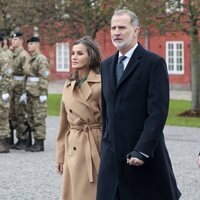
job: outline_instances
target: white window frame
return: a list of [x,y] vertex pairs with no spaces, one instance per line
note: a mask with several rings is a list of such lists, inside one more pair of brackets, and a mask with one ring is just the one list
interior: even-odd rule
[[[168,72],[170,74],[175,74],[180,75],[184,74],[184,42],[182,41],[167,41],[166,44],[166,60]],[[181,50],[177,49],[177,46],[180,45],[182,46]],[[172,51],[169,47],[169,45],[171,45],[173,46]],[[182,70],[178,70],[178,66],[179,67],[182,66]],[[170,65],[174,66],[173,67],[173,70],[170,69]]]
[[[169,0],[165,3],[165,7],[166,13],[171,14],[177,12],[183,12],[184,10],[184,5],[183,7],[184,1],[185,0]],[[180,1],[180,5],[179,7],[179,3]]]
[[61,42],[63,43],[56,43],[56,71],[59,72],[70,72],[70,63],[69,56],[70,58],[69,47],[69,43]]

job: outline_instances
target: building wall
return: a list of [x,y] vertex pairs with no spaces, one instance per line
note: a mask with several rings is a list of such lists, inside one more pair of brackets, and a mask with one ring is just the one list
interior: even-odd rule
[[169,78],[170,82],[172,88],[189,89],[190,87],[190,75],[191,77],[190,70],[190,43],[189,38],[186,34],[182,33],[174,33],[172,34],[168,33],[164,36],[156,36],[150,37],[149,45],[149,49],[154,52],[165,58],[166,56],[166,47],[165,45],[167,41],[183,41],[184,45],[184,74],[169,74]]
[[[169,74],[169,76],[170,84],[172,88],[176,88],[189,89],[190,87],[190,46],[189,37],[186,35],[182,33],[167,33],[167,34],[159,36],[150,36],[146,39],[143,35],[139,38],[139,42],[147,49],[147,45],[149,50],[156,53],[165,58],[166,56],[166,46],[165,46],[167,41],[183,41],[184,43],[184,74]],[[104,29],[98,33],[96,39],[100,46],[102,57],[103,60],[113,54],[116,50],[113,46],[110,39],[110,32],[108,29]],[[42,51],[43,49],[44,54],[49,58],[51,65],[51,79],[66,79],[68,74],[67,72],[57,72],[56,69],[56,46],[54,45],[52,46],[44,45]],[[65,41],[70,43],[70,50],[71,52],[72,41]]]

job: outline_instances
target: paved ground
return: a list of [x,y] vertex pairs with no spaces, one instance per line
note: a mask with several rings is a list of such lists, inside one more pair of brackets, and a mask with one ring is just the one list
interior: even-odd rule
[[[45,152],[33,153],[22,151],[12,150],[10,154],[0,154],[0,200],[59,200],[60,186],[60,176],[56,174],[54,167],[55,145],[55,140],[59,119],[58,117],[47,117],[47,139],[45,143]],[[183,194],[181,200],[200,200],[200,169],[197,167],[196,162],[197,154],[200,149],[200,129],[196,128],[190,128],[167,126],[165,130],[166,137],[166,141],[173,165],[179,187]]]

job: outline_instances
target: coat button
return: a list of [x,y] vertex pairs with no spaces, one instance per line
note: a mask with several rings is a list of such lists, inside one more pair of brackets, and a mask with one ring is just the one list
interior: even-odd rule
[[76,147],[73,147],[73,150],[76,151]]
[[73,110],[69,109],[69,112],[72,113],[72,111]]

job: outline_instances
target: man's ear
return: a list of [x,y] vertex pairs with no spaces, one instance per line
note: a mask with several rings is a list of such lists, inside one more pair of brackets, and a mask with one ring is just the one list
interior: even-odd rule
[[140,30],[140,27],[136,27],[135,29],[135,33],[138,34],[139,34]]

